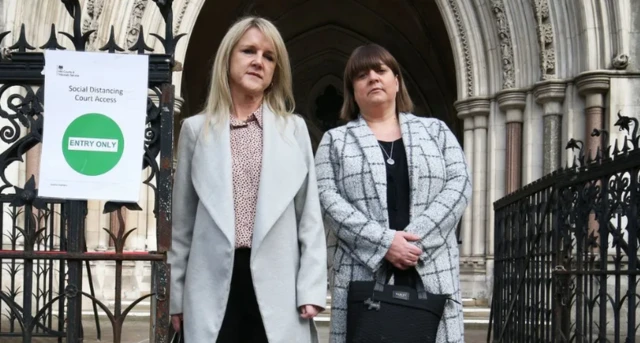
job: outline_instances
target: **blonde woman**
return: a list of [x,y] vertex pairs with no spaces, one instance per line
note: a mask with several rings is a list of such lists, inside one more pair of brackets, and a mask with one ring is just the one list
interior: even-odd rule
[[[441,343],[463,342],[463,314],[460,302],[458,247],[455,229],[470,199],[472,189],[464,154],[456,138],[443,122],[434,118],[418,117],[410,113],[413,106],[402,78],[398,62],[387,50],[375,43],[357,48],[348,60],[344,75],[344,100],[341,117],[349,123],[326,132],[315,155],[321,203],[324,211],[332,250],[330,258],[332,284],[331,343],[342,343],[348,341],[354,333],[347,328],[348,298],[350,284],[354,281],[370,281],[383,276],[392,277],[395,285],[416,288],[420,292],[450,295],[455,301],[447,302],[438,329],[436,342]],[[425,325],[410,318],[403,318],[403,323],[412,326]],[[403,337],[392,341],[399,343],[410,341]],[[402,337],[402,328],[397,330]]]
[[293,114],[292,76],[287,52],[280,34],[272,23],[262,18],[250,17],[239,21],[230,28],[220,44],[214,63],[205,113],[188,118],[182,124],[177,151],[178,163],[174,181],[172,218],[173,226],[172,246],[168,259],[171,264],[171,302],[172,324],[178,331],[183,321],[185,342],[262,342],[281,343],[318,341],[312,318],[324,309],[326,300],[326,247],[319,203],[311,143],[304,120]]

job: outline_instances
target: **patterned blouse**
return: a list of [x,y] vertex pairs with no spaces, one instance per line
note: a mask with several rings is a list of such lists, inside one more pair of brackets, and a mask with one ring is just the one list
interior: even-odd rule
[[251,247],[255,217],[262,162],[263,140],[262,106],[249,116],[246,121],[242,121],[233,115],[231,115],[230,123],[231,127],[230,134],[232,158],[233,186],[235,217],[235,248]]

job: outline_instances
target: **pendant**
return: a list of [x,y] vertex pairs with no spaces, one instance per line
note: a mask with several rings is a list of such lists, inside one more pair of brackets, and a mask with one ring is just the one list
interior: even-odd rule
[[391,158],[389,158],[385,161],[390,165],[394,165],[395,163],[395,161]]

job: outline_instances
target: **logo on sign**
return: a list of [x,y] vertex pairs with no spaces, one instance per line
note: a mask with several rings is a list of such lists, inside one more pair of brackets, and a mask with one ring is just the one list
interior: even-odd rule
[[58,65],[58,67],[56,73],[58,76],[67,77],[78,77],[81,75],[77,74],[76,73],[76,72],[72,70],[66,70],[63,65]]

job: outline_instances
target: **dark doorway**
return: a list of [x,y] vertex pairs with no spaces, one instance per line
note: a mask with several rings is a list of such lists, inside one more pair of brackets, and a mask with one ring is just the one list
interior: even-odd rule
[[182,115],[189,116],[198,113],[202,108],[208,87],[210,69],[220,41],[231,24],[244,15],[260,15],[273,21],[283,36],[290,56],[297,113],[305,117],[315,146],[325,130],[336,126],[342,100],[341,87],[345,64],[353,49],[361,45],[374,42],[387,48],[399,62],[411,97],[416,106],[415,115],[436,117],[443,120],[462,140],[462,127],[452,103],[457,99],[455,65],[447,31],[435,1],[414,2],[410,1],[394,2],[383,0],[358,1],[354,0],[317,0],[295,1],[242,0],[221,2],[209,1],[204,3],[189,41],[189,46],[185,60],[181,96],[186,100]]
[[329,85],[325,89],[323,93],[315,100],[316,110],[314,114],[316,120],[320,123],[322,131],[326,131],[339,125],[340,110],[342,106],[343,98],[333,86]]

